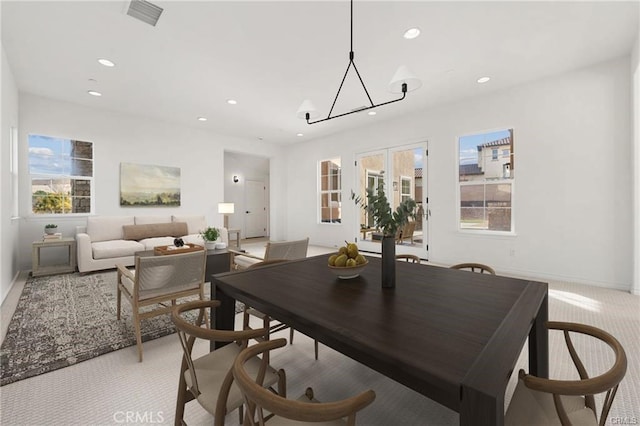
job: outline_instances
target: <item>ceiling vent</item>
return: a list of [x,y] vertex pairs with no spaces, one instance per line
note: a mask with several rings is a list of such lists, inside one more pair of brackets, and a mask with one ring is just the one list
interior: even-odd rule
[[145,0],[132,0],[127,11],[127,15],[131,16],[148,24],[154,26],[156,25],[160,16],[163,11],[163,9]]

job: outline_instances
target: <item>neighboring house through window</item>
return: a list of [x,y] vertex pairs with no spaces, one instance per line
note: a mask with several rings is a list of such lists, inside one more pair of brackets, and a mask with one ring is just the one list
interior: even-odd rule
[[459,142],[459,194],[460,218],[459,223],[460,229],[499,231],[513,232],[512,207],[514,156],[513,143],[513,128],[499,131],[460,137]]
[[61,214],[92,213],[93,175],[93,143],[39,135],[29,135],[29,170],[31,183],[32,205],[32,214]]
[[320,161],[319,164],[320,210],[319,214],[321,223],[341,223],[341,161],[338,157],[334,159]]

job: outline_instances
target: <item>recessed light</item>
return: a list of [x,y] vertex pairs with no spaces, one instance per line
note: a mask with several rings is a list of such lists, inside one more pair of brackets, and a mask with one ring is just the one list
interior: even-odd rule
[[228,99],[226,102],[231,105],[236,105],[237,103],[237,101],[233,99]]
[[420,35],[420,29],[418,28],[411,28],[406,31],[405,32],[403,36],[406,39],[414,39]]
[[377,114],[377,112],[375,111],[370,111],[369,110],[368,115],[373,116]]
[[490,77],[482,77],[477,79],[477,83],[481,83],[480,84],[488,82],[490,79]]
[[304,136],[304,134],[302,133],[297,133],[297,136],[300,137]]
[[89,90],[88,93],[89,94],[93,96],[99,97],[102,96],[102,93],[98,92],[99,91]]
[[115,63],[107,59],[101,58],[102,59],[98,59],[98,62],[104,66],[109,67],[114,67],[115,65]]
[[203,122],[207,121],[207,118],[205,117],[198,117],[197,120]]

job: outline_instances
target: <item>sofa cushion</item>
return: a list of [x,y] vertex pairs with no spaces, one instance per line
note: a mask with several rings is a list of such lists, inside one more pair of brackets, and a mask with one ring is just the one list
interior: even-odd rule
[[159,223],[171,223],[172,219],[171,215],[161,216],[155,215],[157,216],[135,216],[134,220],[136,225],[154,224]]
[[123,226],[123,239],[130,240],[142,240],[147,238],[160,237],[180,237],[187,234],[187,224],[183,222],[174,222],[170,223],[162,223],[138,225],[129,225]]
[[187,223],[188,230],[189,231],[182,235],[193,234],[197,234],[206,229],[207,225],[206,220],[204,216],[192,215],[173,215],[173,222],[183,222]]
[[92,242],[96,242],[114,240],[123,240],[123,226],[134,224],[134,216],[89,216],[87,219],[87,234],[89,235]]
[[174,241],[175,237],[168,237],[156,237],[143,239],[138,242],[143,244],[146,250],[151,250],[157,246],[172,245]]
[[93,259],[100,259],[117,258],[119,257],[132,256],[134,253],[145,250],[145,246],[137,241],[131,241],[119,239],[120,240],[115,240],[96,242],[92,243]]
[[205,241],[203,239],[200,234],[189,234],[191,235],[186,235],[180,238],[184,239],[183,240],[185,244],[189,244],[189,243],[198,245],[203,246],[205,245]]

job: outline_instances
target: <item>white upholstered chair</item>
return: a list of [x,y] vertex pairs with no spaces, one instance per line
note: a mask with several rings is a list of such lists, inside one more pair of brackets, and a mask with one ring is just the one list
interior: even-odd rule
[[[141,321],[146,318],[169,313],[178,300],[190,296],[197,296],[200,300],[204,299],[204,283],[206,255],[204,250],[180,254],[140,256],[135,257],[135,271],[130,270],[122,264],[117,264],[117,319],[121,319],[121,301],[123,294],[132,306],[132,317],[135,330],[139,361],[143,360],[143,354],[141,334]],[[170,301],[170,306],[162,304]],[[154,309],[142,309],[154,306]]]
[[242,270],[247,268],[254,264],[265,261],[276,259],[293,260],[305,258],[308,250],[309,238],[290,241],[277,241],[279,242],[269,241],[266,246],[264,258],[233,250],[229,250],[232,255],[232,261],[234,265],[234,269]]

